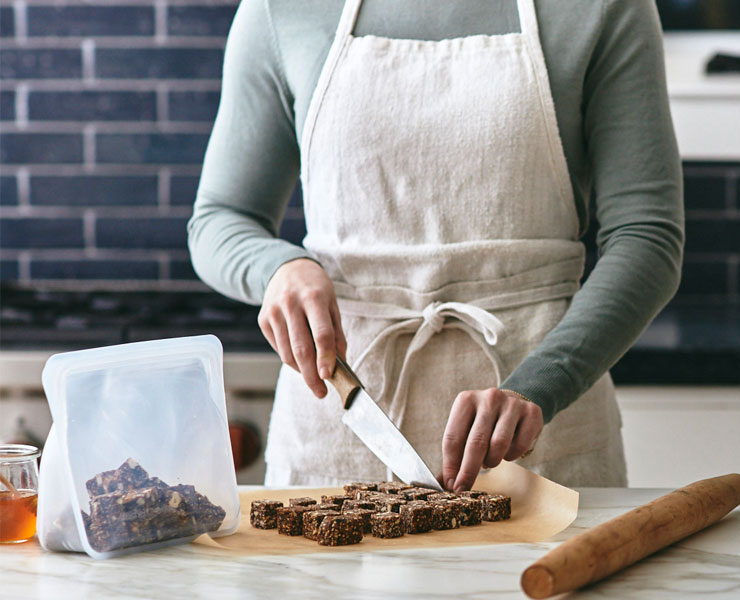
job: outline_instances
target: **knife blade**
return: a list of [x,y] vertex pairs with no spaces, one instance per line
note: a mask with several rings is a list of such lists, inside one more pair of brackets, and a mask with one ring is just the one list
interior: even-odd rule
[[404,483],[443,490],[431,471],[410,443],[375,401],[368,394],[359,379],[345,362],[337,356],[335,371],[328,381],[333,384],[341,398],[345,409],[342,420],[377,457]]

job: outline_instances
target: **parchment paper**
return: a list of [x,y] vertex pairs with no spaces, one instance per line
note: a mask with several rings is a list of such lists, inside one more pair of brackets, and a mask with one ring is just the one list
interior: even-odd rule
[[380,539],[368,534],[359,544],[335,547],[326,547],[300,536],[279,535],[276,529],[264,530],[253,528],[249,522],[250,505],[253,500],[270,499],[282,501],[287,505],[289,498],[308,496],[320,501],[321,495],[343,494],[342,488],[274,490],[266,489],[240,493],[242,516],[241,524],[235,535],[214,539],[206,535],[200,537],[195,543],[226,550],[242,555],[281,555],[326,552],[341,552],[385,550],[408,548],[529,542],[545,540],[565,529],[576,517],[578,506],[578,493],[539,476],[513,463],[503,461],[499,466],[480,475],[473,488],[507,495],[512,498],[512,515],[510,520],[495,522],[484,522],[480,525],[406,536],[392,539]]

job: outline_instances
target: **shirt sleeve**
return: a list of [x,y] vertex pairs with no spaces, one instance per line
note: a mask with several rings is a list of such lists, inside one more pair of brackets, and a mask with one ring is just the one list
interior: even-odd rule
[[590,388],[630,347],[676,291],[680,278],[684,236],[681,167],[670,115],[665,79],[661,29],[654,2],[610,0],[604,3],[602,26],[584,81],[582,112],[587,153],[592,175],[597,218],[600,225],[597,236],[600,257],[582,289],[577,293],[562,320],[500,386],[519,392],[542,407],[546,423]]
[[289,260],[307,256],[306,250],[276,237],[277,232],[299,173],[299,154],[294,125],[293,102],[286,83],[267,3],[263,0],[244,0],[239,6],[226,43],[220,104],[206,152],[192,217],[188,224],[188,243],[194,270],[204,282],[226,296],[252,304],[260,304],[268,281],[278,267]]

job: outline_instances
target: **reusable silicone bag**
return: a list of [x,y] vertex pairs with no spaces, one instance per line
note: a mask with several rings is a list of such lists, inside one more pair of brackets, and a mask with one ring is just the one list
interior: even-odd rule
[[106,558],[191,541],[204,532],[215,538],[235,532],[240,520],[240,509],[228,429],[223,380],[222,347],[217,337],[208,335],[133,343],[52,355],[44,367],[42,379],[54,422],[43,452],[39,484],[38,533],[40,544],[47,550],[83,551],[95,558]]

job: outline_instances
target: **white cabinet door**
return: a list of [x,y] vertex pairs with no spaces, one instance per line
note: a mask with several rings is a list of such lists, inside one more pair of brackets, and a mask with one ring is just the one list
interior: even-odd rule
[[635,387],[617,387],[617,397],[622,413],[629,487],[680,487],[696,480],[740,471],[740,387]]

